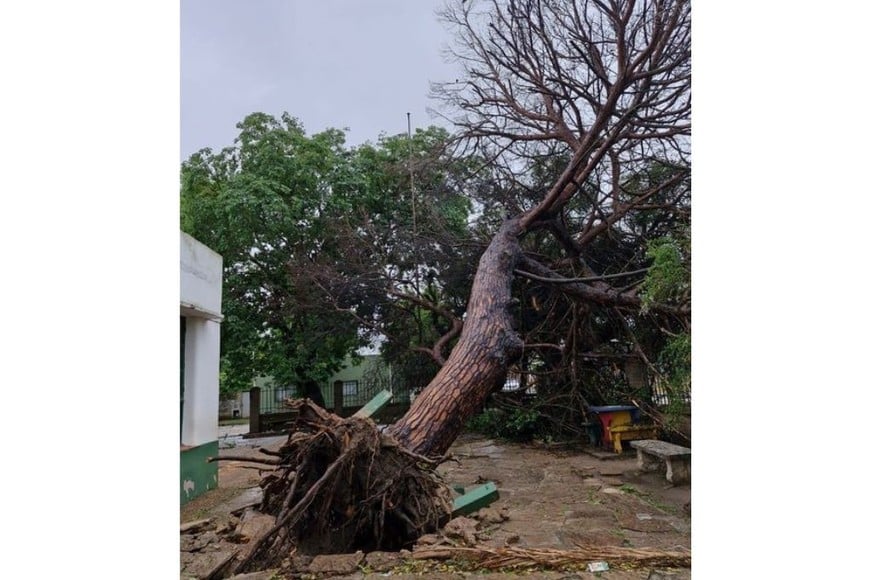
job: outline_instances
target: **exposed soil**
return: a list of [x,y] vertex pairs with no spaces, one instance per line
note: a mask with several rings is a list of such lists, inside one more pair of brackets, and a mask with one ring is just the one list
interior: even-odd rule
[[[522,445],[490,440],[481,436],[467,434],[460,437],[449,451],[457,460],[444,463],[438,469],[448,483],[470,489],[489,480],[495,482],[499,495],[474,535],[474,545],[481,547],[545,548],[567,550],[580,546],[598,547],[651,548],[670,551],[690,548],[690,485],[674,487],[665,481],[663,474],[638,472],[634,452],[629,450],[621,456],[602,454],[596,457],[575,446]],[[210,518],[219,526],[238,522],[232,512],[259,499],[259,472],[236,462],[220,462],[219,488],[196,498],[181,508],[181,522]],[[613,579],[690,578],[690,570],[683,568],[656,570],[646,567],[631,569],[622,566],[605,572],[569,571],[536,571],[525,576],[543,578],[608,578]],[[517,575],[502,573],[470,573],[435,564],[426,573],[427,578],[497,578]],[[256,440],[248,440],[244,446],[221,450],[221,454],[256,455]],[[419,577],[396,559],[390,578]],[[327,570],[312,577],[362,578],[366,575],[357,566],[356,571],[343,575]],[[285,440],[285,436],[258,442],[275,451]],[[190,558],[182,553],[182,568]]]

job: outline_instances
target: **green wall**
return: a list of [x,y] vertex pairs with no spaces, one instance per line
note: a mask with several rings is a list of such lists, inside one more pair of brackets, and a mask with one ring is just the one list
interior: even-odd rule
[[353,366],[350,357],[345,360],[343,369],[331,376],[328,382],[329,387],[336,381],[362,381],[366,373],[375,366],[380,359],[380,355],[365,355],[357,366]]
[[180,496],[182,505],[209,490],[217,488],[218,484],[218,462],[208,462],[208,457],[218,457],[218,442],[214,441],[192,448],[181,450],[180,461],[181,470],[180,486],[181,492]]

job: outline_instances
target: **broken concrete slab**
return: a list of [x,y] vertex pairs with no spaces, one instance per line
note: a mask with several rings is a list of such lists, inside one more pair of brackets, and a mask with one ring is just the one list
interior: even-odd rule
[[477,531],[480,527],[480,522],[474,519],[463,516],[459,516],[451,520],[444,526],[443,531],[444,535],[448,537],[462,540],[469,545],[474,545],[477,540]]
[[[188,522],[181,524],[180,529],[180,534],[191,533],[196,532],[207,528],[213,522],[214,518],[205,518],[207,519],[202,519]],[[211,529],[215,528],[211,525]]]
[[436,534],[426,534],[421,536],[416,540],[415,544],[418,546],[427,546],[434,545],[438,543],[443,539],[440,535]]
[[187,552],[192,552],[196,550],[197,542],[196,536],[192,535],[182,535],[180,539],[180,549],[182,553]]
[[363,552],[359,551],[352,554],[327,554],[315,556],[308,568],[309,572],[315,574],[331,574],[335,575],[350,574],[357,571],[364,558]]
[[263,490],[258,485],[245,490],[237,496],[226,503],[223,511],[227,513],[239,513],[243,511],[247,508],[259,505],[262,501],[263,497]]
[[366,566],[375,572],[385,572],[397,566],[403,561],[403,557],[398,552],[390,552],[376,551],[365,554],[364,562]]
[[274,526],[275,522],[275,517],[271,515],[265,514],[249,509],[242,516],[239,524],[236,530],[236,539],[242,543],[248,543],[255,540],[264,534]]
[[200,551],[210,544],[217,544],[220,540],[215,531],[207,531],[203,533],[195,535],[186,534],[181,536],[181,551],[192,552]]
[[476,516],[483,524],[487,525],[503,523],[509,519],[509,514],[507,508],[505,507],[498,509],[491,507],[486,507],[479,510]]
[[238,550],[227,550],[193,554],[193,557],[186,564],[181,572],[181,578],[203,578],[216,577],[229,563],[235,556]]

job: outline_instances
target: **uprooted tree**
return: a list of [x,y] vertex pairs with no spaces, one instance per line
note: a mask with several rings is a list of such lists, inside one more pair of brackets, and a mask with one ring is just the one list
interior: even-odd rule
[[[458,43],[453,55],[465,66],[465,77],[457,83],[440,86],[440,95],[464,115],[456,120],[467,140],[481,151],[499,151],[494,159],[513,182],[521,184],[531,161],[558,150],[567,161],[550,187],[540,193],[538,202],[503,222],[479,261],[460,338],[445,364],[403,417],[388,430],[403,445],[419,454],[442,455],[455,439],[465,421],[481,407],[487,395],[503,382],[507,368],[521,356],[525,343],[514,328],[511,290],[517,274],[532,277],[577,301],[617,309],[653,311],[688,320],[689,304],[644,303],[637,288],[625,290],[618,275],[600,275],[583,258],[603,238],[618,236],[633,217],[666,207],[677,214],[688,195],[690,172],[688,141],[690,129],[690,10],[688,2],[571,1],[492,1],[479,11],[480,2],[458,2],[444,10],[444,19],[456,28]],[[524,238],[537,231],[547,232],[561,248],[560,257],[546,264],[523,247]]]
[[[638,266],[653,241],[672,229],[687,228],[690,190],[690,5],[684,0],[456,0],[443,9],[442,18],[457,32],[453,54],[465,70],[462,79],[436,87],[436,94],[457,113],[454,122],[463,131],[459,145],[471,150],[500,181],[500,190],[523,189],[525,202],[503,217],[480,258],[463,318],[453,317],[449,332],[458,337],[440,369],[402,418],[381,434],[366,419],[340,419],[301,402],[298,427],[271,462],[273,471],[265,476],[262,510],[276,516],[276,526],[254,545],[236,572],[279,563],[294,546],[325,552],[404,545],[445,519],[450,507],[433,471],[467,421],[504,382],[507,371],[532,346],[518,330],[515,286],[520,278],[583,307],[614,311],[630,334],[641,316],[659,316],[663,330],[675,335],[689,328],[690,306],[686,292],[645,292]],[[552,182],[543,187],[530,177],[543,158],[549,160]],[[602,269],[601,255],[624,257]],[[548,347],[559,352],[569,346],[554,340]]]

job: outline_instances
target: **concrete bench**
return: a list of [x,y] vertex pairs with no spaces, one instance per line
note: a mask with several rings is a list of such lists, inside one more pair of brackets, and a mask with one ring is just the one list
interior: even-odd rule
[[666,465],[666,479],[675,486],[690,482],[690,469],[691,449],[658,440],[636,440],[631,443],[632,448],[637,449],[638,465],[639,469],[645,471],[656,470],[663,459]]
[[658,435],[658,431],[655,425],[641,425],[629,424],[610,427],[610,434],[614,452],[621,454],[623,452],[622,441],[649,439],[655,439]]

